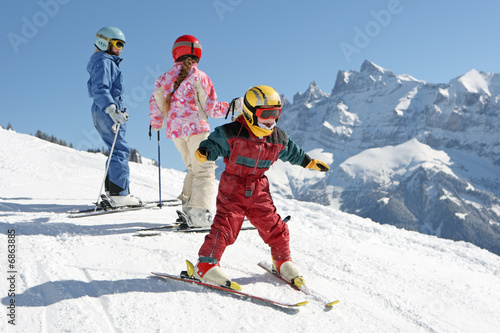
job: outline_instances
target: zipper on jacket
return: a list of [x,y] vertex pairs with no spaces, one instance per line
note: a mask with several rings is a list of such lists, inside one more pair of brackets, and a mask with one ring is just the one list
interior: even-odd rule
[[[246,182],[245,195],[246,197],[250,197],[252,196],[253,188],[253,184],[254,178],[252,177],[247,177]],[[261,144],[256,140],[257,144],[258,142],[259,152],[257,156],[256,161],[252,173],[250,173],[250,175],[254,175],[259,164],[261,154],[263,149]]]
[[217,232],[216,232],[214,241],[212,249],[210,253],[210,257],[214,258],[213,257],[213,255],[216,247],[219,234],[220,231],[218,229]]

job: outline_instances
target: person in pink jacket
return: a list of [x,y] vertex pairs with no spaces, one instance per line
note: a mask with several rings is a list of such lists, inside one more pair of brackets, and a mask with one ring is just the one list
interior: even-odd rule
[[178,37],[173,46],[172,51],[174,66],[156,80],[154,92],[150,100],[150,124],[154,130],[159,131],[165,123],[166,138],[171,138],[180,153],[188,171],[184,180],[183,188],[179,198],[183,203],[183,210],[189,218],[190,226],[197,227],[205,227],[211,225],[212,217],[210,212],[212,201],[215,176],[215,162],[207,163],[201,163],[196,160],[195,153],[200,143],[208,137],[210,129],[207,117],[220,118],[226,115],[229,106],[228,102],[218,102],[217,97],[213,84],[208,76],[197,67],[202,54],[202,48],[200,43],[194,36],[188,35]]

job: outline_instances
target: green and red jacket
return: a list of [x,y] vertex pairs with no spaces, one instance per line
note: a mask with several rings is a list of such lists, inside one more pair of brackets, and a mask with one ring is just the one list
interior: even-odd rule
[[257,137],[252,133],[243,117],[239,117],[233,122],[215,128],[214,132],[209,135],[208,139],[200,143],[200,150],[206,154],[208,160],[214,161],[220,156],[224,158],[225,168],[225,172],[231,175],[242,177],[258,178],[262,177],[275,161],[279,159],[286,162],[304,167],[308,165],[311,159],[289,136],[286,132],[276,126],[271,135],[261,138]]

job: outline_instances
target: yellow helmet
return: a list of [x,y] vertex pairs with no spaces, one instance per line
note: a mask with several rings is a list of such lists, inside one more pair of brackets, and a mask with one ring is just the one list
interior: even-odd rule
[[276,90],[269,86],[261,85],[250,88],[245,94],[243,104],[243,115],[247,123],[254,134],[260,137],[270,135],[274,129],[264,129],[258,126],[257,117],[264,118],[273,118],[277,122],[281,114],[281,98]]

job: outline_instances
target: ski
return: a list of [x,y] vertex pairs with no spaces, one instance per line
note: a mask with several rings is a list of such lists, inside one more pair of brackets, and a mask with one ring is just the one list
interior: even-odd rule
[[[145,201],[147,202],[143,202],[142,206],[129,207],[129,206],[114,208],[111,207],[105,204],[104,207],[99,204],[97,207],[93,206],[91,208],[79,210],[73,210],[67,212],[71,214],[85,213],[97,211],[108,210],[117,210],[121,208],[142,208],[151,206],[156,207],[160,207],[160,206],[157,201]],[[177,206],[181,205],[181,202],[177,199],[167,199],[161,201],[161,206]]]
[[[140,237],[153,236],[157,236],[163,234],[161,233],[170,232],[193,233],[206,233],[210,232],[211,228],[209,227],[204,228],[188,227],[184,226],[181,224],[171,224],[173,225],[168,225],[155,228],[149,228],[145,229],[137,230],[135,235]],[[241,231],[250,230],[256,230],[255,226],[245,226],[240,229]]]
[[324,307],[329,308],[336,304],[340,302],[339,300],[332,301],[328,301],[326,297],[309,288],[307,285],[303,285],[300,289],[296,286],[290,281],[287,280],[272,268],[272,266],[266,262],[261,262],[257,264],[265,270],[289,285],[294,289],[314,298],[317,301],[323,303]]
[[[164,231],[188,232],[186,231],[196,229],[189,226],[189,219],[187,215],[183,212],[179,210],[176,210],[178,217],[175,224],[165,225],[166,226],[155,227],[138,230],[135,235],[143,237],[148,236],[153,236],[160,235]],[[197,232],[208,232],[211,228],[196,228]]]
[[[185,221],[180,218],[176,221],[179,223],[174,224],[166,225],[158,227],[149,228],[138,230],[136,232],[136,236],[144,237],[149,236],[155,236],[160,235],[164,232],[172,232],[195,233],[207,233],[211,231],[211,227],[200,228],[194,227],[189,227]],[[239,231],[253,230],[257,229],[252,225],[247,226],[243,226]],[[291,218],[291,216],[286,216],[283,220],[286,224]],[[180,211],[176,212],[181,216],[179,213]]]
[[[182,271],[180,275],[175,275],[164,273],[152,272],[153,275],[162,278],[185,282],[204,286],[209,288],[218,290],[236,295],[243,298],[249,298],[267,303],[269,303],[283,307],[298,307],[306,305],[309,301],[305,301],[296,303],[289,303],[283,302],[266,297],[244,292],[224,286],[207,282],[202,281],[195,278],[189,275],[187,271]],[[189,262],[188,267],[191,265]]]
[[[160,207],[157,200],[148,202],[143,202],[142,206],[128,207],[129,206],[115,208],[99,206],[81,210],[74,210],[67,213],[69,218],[77,218],[108,214],[139,210],[144,209],[155,209]],[[180,201],[176,199],[171,199],[167,200],[162,200],[161,205],[166,207],[177,206],[181,205]]]

